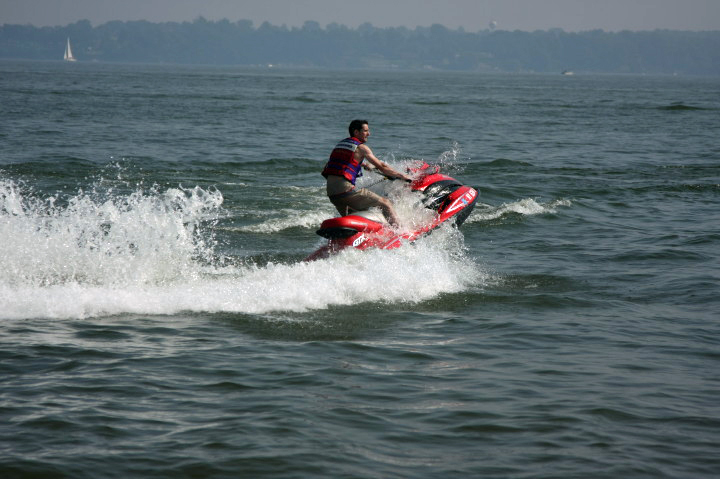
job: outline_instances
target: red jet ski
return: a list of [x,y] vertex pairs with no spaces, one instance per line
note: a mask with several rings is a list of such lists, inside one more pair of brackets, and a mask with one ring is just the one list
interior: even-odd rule
[[394,249],[407,242],[411,242],[428,233],[447,221],[452,220],[458,228],[470,214],[478,198],[477,190],[461,183],[455,179],[439,172],[439,167],[423,163],[418,167],[408,169],[409,174],[415,178],[410,184],[410,189],[423,194],[422,204],[436,213],[431,220],[408,232],[396,232],[386,222],[370,212],[364,211],[324,220],[316,234],[328,239],[328,243],[324,245],[307,257],[306,262],[325,258],[346,248],[364,250],[369,248]]

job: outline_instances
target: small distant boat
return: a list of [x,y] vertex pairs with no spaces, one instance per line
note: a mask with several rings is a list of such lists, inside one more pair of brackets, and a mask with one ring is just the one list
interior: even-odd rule
[[562,72],[562,76],[563,75],[569,76],[574,75],[574,72],[569,70],[565,70]]
[[70,41],[68,36],[66,46],[64,54],[64,60],[69,62],[73,62],[77,61],[75,57],[73,56]]

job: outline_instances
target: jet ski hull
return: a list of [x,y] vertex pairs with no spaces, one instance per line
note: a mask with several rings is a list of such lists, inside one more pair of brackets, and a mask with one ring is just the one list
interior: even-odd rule
[[478,198],[478,193],[476,189],[462,184],[453,178],[439,173],[438,168],[423,164],[422,166],[410,171],[419,175],[411,184],[411,190],[423,193],[422,201],[425,207],[435,211],[432,220],[413,230],[399,233],[379,218],[373,218],[364,212],[324,220],[316,234],[328,239],[327,243],[307,257],[306,262],[324,258],[347,248],[362,250],[370,248],[393,249],[413,241],[429,233],[444,223],[450,221],[458,228],[470,214]]

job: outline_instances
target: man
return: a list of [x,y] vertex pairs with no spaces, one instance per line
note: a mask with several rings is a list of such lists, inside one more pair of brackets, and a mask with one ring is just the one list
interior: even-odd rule
[[394,226],[398,225],[397,217],[390,201],[364,188],[356,189],[355,184],[357,177],[361,175],[361,166],[370,169],[367,164],[363,165],[364,159],[387,177],[412,181],[409,177],[393,169],[386,163],[378,159],[365,143],[370,135],[369,126],[367,120],[353,120],[350,124],[348,130],[351,136],[339,142],[332,152],[322,174],[327,180],[327,193],[330,200],[342,216],[373,207],[378,206],[389,223]]

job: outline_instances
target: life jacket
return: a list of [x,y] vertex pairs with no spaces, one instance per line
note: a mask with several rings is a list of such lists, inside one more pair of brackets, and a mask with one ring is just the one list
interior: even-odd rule
[[326,178],[330,175],[334,175],[344,177],[354,185],[357,177],[362,176],[361,167],[362,160],[357,161],[355,157],[355,151],[363,142],[354,137],[349,137],[339,142],[330,154],[330,157],[321,174]]

